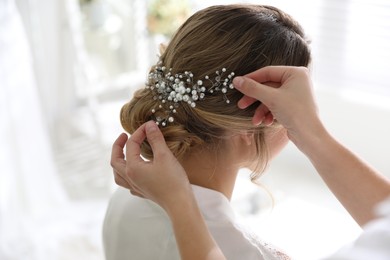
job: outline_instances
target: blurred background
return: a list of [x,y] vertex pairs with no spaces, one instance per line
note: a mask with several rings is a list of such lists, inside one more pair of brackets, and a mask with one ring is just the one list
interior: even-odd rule
[[[150,0],[0,0],[0,259],[104,259],[101,238],[101,228],[108,200],[115,188],[109,162],[111,144],[122,131],[119,121],[119,110],[146,78],[149,67],[157,61],[158,45],[167,41],[180,24],[194,12],[210,5],[236,3],[240,1]],[[312,41],[313,62],[312,71],[322,118],[334,136],[390,178],[389,153],[385,151],[390,144],[390,3],[386,0],[308,0],[242,1],[243,2],[274,5],[289,13],[299,21]],[[260,180],[262,188],[250,183],[247,171],[240,174],[232,202],[241,220],[262,238],[279,246],[297,259],[319,259],[352,240],[360,233],[360,229],[322,182],[309,162],[293,145],[289,144]]]

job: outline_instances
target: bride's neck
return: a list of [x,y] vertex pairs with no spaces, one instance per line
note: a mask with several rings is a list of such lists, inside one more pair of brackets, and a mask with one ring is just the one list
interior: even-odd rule
[[225,195],[230,200],[232,195],[237,175],[239,168],[236,162],[227,156],[219,156],[215,153],[208,151],[200,150],[202,151],[196,151],[184,157],[180,162],[186,171],[190,182],[192,184],[203,187],[218,191]]

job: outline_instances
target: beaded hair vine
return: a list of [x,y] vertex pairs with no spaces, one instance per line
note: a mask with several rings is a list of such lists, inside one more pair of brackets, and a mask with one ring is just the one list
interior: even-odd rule
[[227,91],[234,88],[232,81],[235,74],[234,72],[229,73],[227,77],[223,78],[224,73],[226,73],[226,68],[222,68],[221,71],[215,71],[216,76],[212,78],[207,75],[202,79],[195,80],[195,78],[192,72],[188,71],[181,73],[172,74],[172,69],[164,67],[160,60],[156,67],[149,73],[148,80],[146,84],[146,88],[151,90],[155,96],[152,98],[160,103],[150,111],[154,114],[159,110],[163,110],[163,113],[158,114],[165,114],[165,117],[155,116],[154,120],[157,125],[165,126],[169,123],[174,122],[174,115],[181,102],[185,102],[193,108],[196,108],[196,102],[203,100],[205,96],[216,93],[221,92],[226,103],[229,104],[230,102],[226,95]]

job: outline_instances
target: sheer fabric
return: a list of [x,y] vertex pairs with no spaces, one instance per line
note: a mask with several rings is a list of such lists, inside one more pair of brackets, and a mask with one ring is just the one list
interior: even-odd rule
[[47,252],[41,251],[42,247],[36,244],[42,239],[46,239],[41,236],[48,224],[45,220],[50,212],[57,208],[66,204],[67,199],[58,179],[54,165],[47,133],[41,112],[32,66],[28,43],[20,16],[13,0],[1,0],[0,5],[0,154],[0,259],[45,259]]

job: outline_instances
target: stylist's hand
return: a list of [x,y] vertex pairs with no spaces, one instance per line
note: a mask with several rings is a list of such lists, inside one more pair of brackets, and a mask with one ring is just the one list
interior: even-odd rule
[[[243,109],[254,103],[258,100],[262,103],[257,109],[253,118],[253,123],[257,125],[261,123],[267,124],[271,124],[275,119],[286,128],[290,139],[296,144],[310,132],[320,131],[323,127],[318,115],[317,106],[313,95],[312,84],[308,69],[304,67],[278,66],[270,66],[258,70],[242,77],[238,77],[234,78],[233,83],[236,89],[243,93],[244,97],[238,102],[238,106]],[[269,87],[278,85],[281,87]]]
[[[152,200],[158,204],[166,210],[173,205],[178,197],[192,196],[192,190],[185,171],[166,145],[165,141],[161,132],[158,127],[154,122],[151,121],[144,124],[132,134],[129,140],[126,134],[121,134],[113,145],[112,150],[111,164],[114,170],[114,175],[116,183],[121,186],[130,190],[132,194]],[[144,161],[140,155],[140,146],[146,137],[152,148],[154,156],[153,161]],[[126,143],[126,160],[123,153],[123,149]]]

